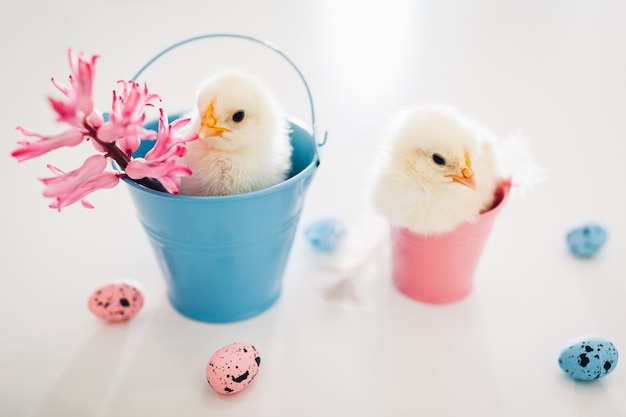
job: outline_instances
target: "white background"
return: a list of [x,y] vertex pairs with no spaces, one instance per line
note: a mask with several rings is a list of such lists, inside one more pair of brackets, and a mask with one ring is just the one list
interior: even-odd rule
[[[591,383],[577,383],[564,376],[556,362],[560,351],[572,337],[600,333],[626,352],[625,200],[626,147],[626,5],[619,1],[461,1],[423,2],[269,1],[113,0],[3,1],[0,5],[0,169],[2,185],[0,311],[0,416],[370,416],[393,415],[452,416],[626,416],[626,366],[622,364],[607,378]],[[164,283],[124,185],[92,195],[95,211],[73,206],[59,213],[48,208],[37,177],[46,176],[48,162],[71,170],[91,151],[88,146],[62,150],[19,164],[9,156],[19,138],[16,125],[42,132],[59,131],[45,97],[56,92],[48,79],[68,76],[67,47],[100,55],[96,82],[97,106],[106,110],[116,80],[130,77],[154,54],[173,43],[195,35],[231,31],[273,41],[298,64],[312,88],[320,127],[329,132],[328,144],[321,150],[322,162],[309,191],[279,301],[267,312],[243,322],[217,325],[192,321],[176,313],[166,301]],[[386,120],[403,105],[431,101],[449,103],[492,128],[497,135],[524,134],[548,177],[525,199],[510,199],[497,220],[475,276],[475,289],[465,300],[451,305],[433,306],[411,301],[392,288],[385,227],[371,213],[366,194],[369,172]],[[176,111],[187,104],[198,76],[235,58],[252,59],[252,67],[265,74],[289,111],[309,123],[305,91],[286,65],[263,51],[241,53],[214,41],[163,61],[146,80]],[[218,348],[239,340],[256,345],[263,359],[258,377],[243,393],[227,397],[214,393],[204,379],[205,363]],[[124,325],[107,325],[88,313],[87,298],[100,285],[127,277],[142,283],[147,303],[138,316]],[[317,256],[303,236],[303,228],[324,215],[344,219],[349,228],[345,247],[330,257]],[[564,240],[568,229],[588,221],[600,222],[609,232],[608,243],[596,259],[583,261],[570,257]]]

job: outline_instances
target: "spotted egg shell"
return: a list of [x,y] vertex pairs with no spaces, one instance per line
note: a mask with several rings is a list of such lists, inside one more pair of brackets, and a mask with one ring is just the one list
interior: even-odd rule
[[98,317],[108,322],[116,323],[129,320],[137,314],[144,304],[144,298],[142,293],[137,287],[127,283],[111,283],[98,288],[90,297],[88,303],[89,310]]
[[246,343],[234,343],[226,346],[217,351],[210,359],[206,368],[206,378],[211,387],[217,392],[221,394],[234,394],[241,391],[249,385],[257,374],[260,365],[261,359],[256,349],[253,345]]
[[330,252],[336,249],[342,240],[346,233],[345,227],[339,219],[331,218],[325,218],[312,222],[305,230],[305,236],[314,248],[324,252]]
[[607,232],[602,226],[594,224],[587,224],[573,229],[568,232],[566,236],[566,240],[570,250],[573,255],[580,258],[588,258],[592,257],[600,250],[607,240]]
[[612,342],[605,338],[600,336],[587,336],[571,340],[561,353],[558,360],[560,368],[569,376],[577,380],[593,380],[601,378],[612,372],[616,367],[618,360],[618,353]]

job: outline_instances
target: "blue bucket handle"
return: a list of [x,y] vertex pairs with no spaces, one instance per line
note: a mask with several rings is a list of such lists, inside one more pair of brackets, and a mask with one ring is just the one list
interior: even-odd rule
[[276,46],[269,42],[250,36],[238,34],[222,33],[215,34],[206,34],[193,37],[180,41],[166,48],[157,54],[141,67],[137,73],[131,78],[135,80],[150,66],[161,57],[170,51],[180,46],[199,40],[211,38],[233,38],[247,40],[264,46],[278,54],[288,62],[297,73],[304,85],[308,96],[311,111],[312,133],[315,141],[318,147],[325,146],[329,132],[325,131],[321,142],[317,142],[317,130],[314,105],[312,95],[308,84],[302,73],[292,60]]

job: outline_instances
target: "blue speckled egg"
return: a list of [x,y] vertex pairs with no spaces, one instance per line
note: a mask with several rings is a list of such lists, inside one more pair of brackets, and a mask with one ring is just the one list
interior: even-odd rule
[[586,336],[571,341],[568,345],[561,353],[558,360],[560,368],[569,376],[577,380],[595,380],[604,377],[614,370],[618,361],[618,353],[612,342],[605,338],[600,336]]
[[607,231],[601,226],[593,224],[588,224],[576,228],[567,233],[566,239],[572,254],[581,258],[588,258],[594,256],[601,248],[605,243],[607,239]]
[[326,252],[334,251],[346,233],[343,223],[336,219],[332,218],[326,218],[315,221],[308,226],[305,231],[305,235],[308,241],[317,249]]

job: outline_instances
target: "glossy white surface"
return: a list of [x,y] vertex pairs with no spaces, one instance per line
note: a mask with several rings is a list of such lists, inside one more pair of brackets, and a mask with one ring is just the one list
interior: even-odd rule
[[[336,416],[422,415],[427,416],[626,416],[626,365],[620,365],[608,378],[587,385],[567,379],[557,366],[558,355],[569,339],[593,332],[611,339],[618,349],[626,349],[626,315],[624,159],[626,152],[626,4],[616,1],[439,2],[251,1],[63,1],[1,2],[0,147],[2,189],[0,311],[0,416]],[[313,91],[320,128],[329,131],[328,143],[322,150],[322,163],[310,189],[279,302],[264,314],[242,322],[218,325],[192,321],[176,313],[166,301],[164,283],[124,186],[92,195],[95,211],[72,206],[60,213],[48,209],[36,177],[46,175],[45,163],[74,167],[89,146],[60,150],[41,158],[19,164],[8,156],[18,138],[17,125],[48,133],[58,130],[44,97],[55,92],[48,78],[68,75],[65,51],[69,47],[100,55],[96,84],[98,107],[106,108],[116,79],[131,77],[154,53],[184,38],[217,31],[247,34],[274,42],[300,66]],[[402,105],[423,101],[446,101],[489,126],[498,134],[525,133],[539,162],[548,170],[547,179],[525,200],[510,200],[497,221],[475,277],[475,290],[463,301],[448,306],[429,306],[402,297],[390,284],[388,246],[373,243],[386,231],[371,215],[365,195],[368,174],[384,122]],[[248,341],[259,349],[263,361],[256,381],[245,391],[229,398],[215,394],[203,378],[206,362],[218,348],[235,341]],[[100,285],[124,277],[142,282],[147,304],[137,317],[125,325],[106,325],[88,313],[87,297]],[[217,54],[238,55],[216,42],[164,66],[151,89],[168,95],[166,102],[178,107],[187,103],[179,93],[193,87],[191,76],[178,76],[179,65],[192,72],[199,63],[225,63]],[[304,226],[325,214],[349,219],[348,249],[329,259],[315,255],[302,235]],[[306,120],[308,114],[303,89],[291,72],[262,52],[251,52],[252,65],[275,79],[277,92],[292,113]],[[565,233],[588,219],[604,224],[611,236],[600,256],[588,262],[575,259],[566,252]],[[372,254],[361,266],[355,252]]]

